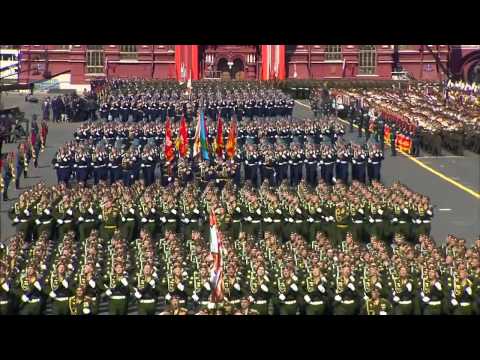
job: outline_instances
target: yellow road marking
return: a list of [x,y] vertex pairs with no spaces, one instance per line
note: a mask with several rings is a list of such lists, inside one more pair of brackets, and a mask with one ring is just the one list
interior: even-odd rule
[[[423,163],[417,159],[406,153],[400,150],[396,150],[400,153],[418,165],[430,172],[446,181],[476,198],[480,200],[480,193],[477,192],[465,186],[444,174]],[[307,108],[312,109],[309,105],[304,104],[299,101],[295,100],[296,103]],[[342,119],[338,118],[341,121],[347,124],[349,124],[348,122]],[[353,124],[355,128],[358,128],[358,125]],[[386,143],[387,146],[391,146],[390,144]],[[361,130],[364,131],[364,129]]]

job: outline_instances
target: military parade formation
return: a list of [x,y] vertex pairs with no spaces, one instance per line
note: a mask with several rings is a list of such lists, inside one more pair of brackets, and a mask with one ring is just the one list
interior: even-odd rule
[[[445,246],[440,246],[429,236],[434,210],[429,198],[397,182],[388,187],[381,183],[381,164],[384,158],[383,120],[365,106],[359,108],[362,118],[372,116],[375,128],[367,126],[365,144],[346,141],[344,124],[336,118],[339,109],[323,90],[312,94],[313,119],[293,118],[293,100],[278,90],[243,83],[224,87],[208,83],[185,90],[173,84],[155,86],[147,81],[113,80],[92,85],[102,121],[82,123],[69,141],[59,148],[51,163],[57,174],[58,185],[37,184],[19,196],[8,212],[17,233],[0,246],[0,314],[47,315],[129,315],[464,315],[480,314],[480,238],[469,248],[463,239],[450,235]],[[223,247],[223,299],[213,302],[211,272],[214,261],[210,248],[211,213],[215,214]],[[196,153],[200,120],[205,116],[203,153]],[[352,132],[354,122],[358,124],[355,107],[344,107]],[[12,159],[11,173],[21,174],[24,168],[16,170]]]

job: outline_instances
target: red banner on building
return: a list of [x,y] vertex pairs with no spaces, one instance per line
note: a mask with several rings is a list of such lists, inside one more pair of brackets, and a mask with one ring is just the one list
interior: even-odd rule
[[285,45],[261,45],[262,61],[262,80],[269,80],[276,79],[281,80],[285,79],[286,74],[285,65]]

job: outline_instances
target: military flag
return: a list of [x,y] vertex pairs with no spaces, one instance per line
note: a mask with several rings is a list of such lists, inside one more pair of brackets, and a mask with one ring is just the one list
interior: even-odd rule
[[172,140],[172,133],[170,120],[171,119],[167,118],[166,125],[165,147],[164,152],[165,150],[165,159],[169,162],[173,160],[174,156],[174,146]]
[[226,146],[226,150],[227,158],[232,159],[235,154],[236,150],[237,136],[237,125],[235,120],[233,120],[230,124],[229,132],[227,141]]
[[221,116],[218,117],[217,130],[216,149],[217,156],[221,157],[223,156],[224,148],[223,129],[223,122],[221,118]]
[[176,148],[182,158],[185,157],[188,151],[188,133],[187,129],[186,120],[184,116],[183,116],[181,120],[179,131],[176,142]]

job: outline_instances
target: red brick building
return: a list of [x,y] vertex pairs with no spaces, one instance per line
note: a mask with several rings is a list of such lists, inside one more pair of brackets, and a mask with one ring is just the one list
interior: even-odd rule
[[88,84],[91,79],[106,78],[179,79],[177,80],[215,78],[257,79],[286,78],[309,79],[391,79],[393,72],[401,68],[415,78],[421,80],[439,80],[445,77],[442,67],[447,67],[451,48],[446,45],[202,45],[21,45],[19,82],[24,83],[42,79],[46,71],[54,76],[62,74],[62,86],[83,86]]

